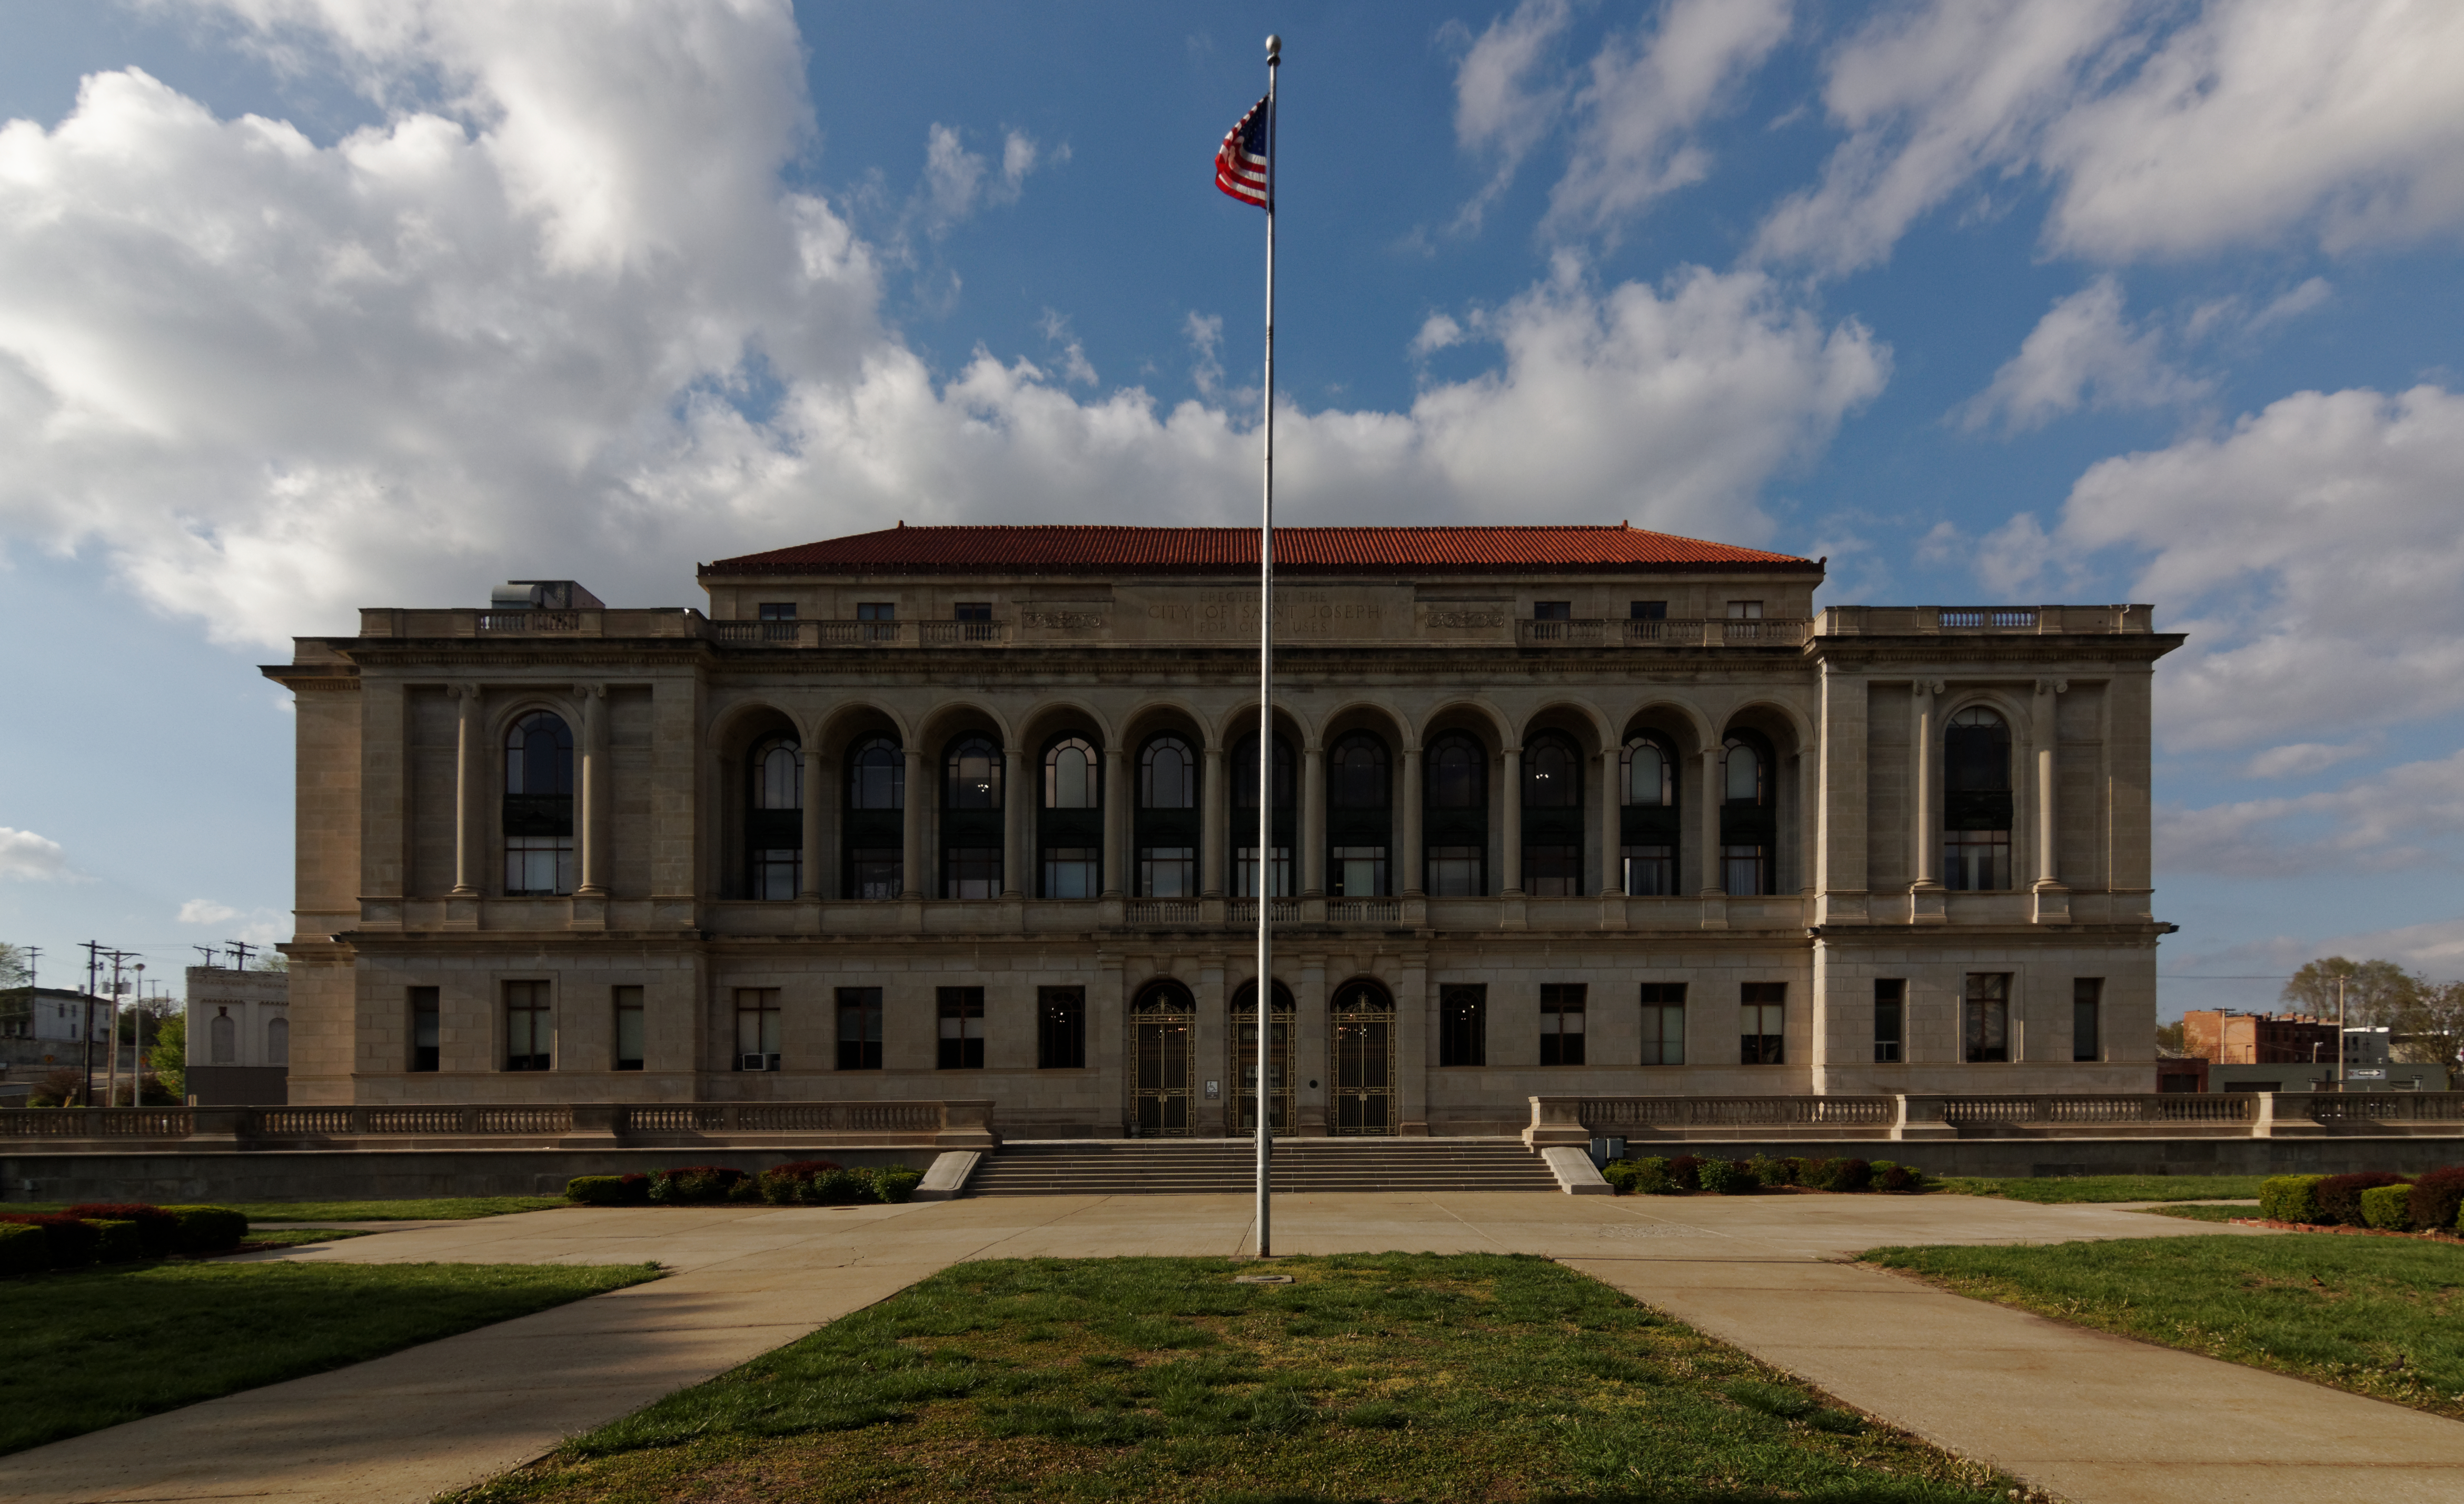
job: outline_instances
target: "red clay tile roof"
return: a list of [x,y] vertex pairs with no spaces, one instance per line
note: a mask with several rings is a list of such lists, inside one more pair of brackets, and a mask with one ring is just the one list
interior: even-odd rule
[[[837,574],[1052,573],[1237,574],[1256,569],[1257,531],[1239,528],[1153,528],[1119,526],[901,526],[735,557],[699,566],[700,576]],[[1652,572],[1803,572],[1821,567],[1811,559],[1617,526],[1327,527],[1277,530],[1278,570],[1296,574],[1438,574]]]

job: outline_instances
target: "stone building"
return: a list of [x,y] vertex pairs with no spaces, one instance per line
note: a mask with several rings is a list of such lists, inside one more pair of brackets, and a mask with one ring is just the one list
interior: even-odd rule
[[1510,1132],[1532,1095],[2146,1091],[2155,1057],[2148,795],[2151,665],[2182,639],[2153,632],[2148,606],[1812,607],[1820,562],[1617,527],[1293,529],[1279,534],[1272,838],[1258,850],[1255,532],[1239,529],[903,527],[702,565],[702,611],[608,608],[568,582],[535,581],[487,609],[366,609],[357,637],[308,639],[269,676],[297,691],[297,934],[291,946],[294,1102],[986,1098],[1007,1135],[1243,1132],[1259,1035],[1250,923],[1262,897],[1278,922],[1269,1038],[1279,1123],[1301,1134]]
[[2334,1064],[2338,1057],[2338,1026],[2306,1014],[2252,1014],[2222,1010],[2190,1010],[2184,1014],[2184,1044],[2189,1053],[2215,1064]]
[[186,1078],[189,1101],[198,1105],[282,1104],[286,1101],[291,1038],[288,974],[282,971],[195,966],[186,970],[187,1057]]

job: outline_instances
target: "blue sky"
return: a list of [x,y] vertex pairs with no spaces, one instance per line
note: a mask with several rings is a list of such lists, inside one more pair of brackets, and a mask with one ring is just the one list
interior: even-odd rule
[[1263,86],[1262,33],[1286,35],[1280,274],[1281,489],[1289,521],[1614,520],[1831,557],[1828,602],[2147,601],[2192,641],[2159,675],[2158,846],[2167,1008],[2271,1001],[2270,976],[2331,948],[2464,976],[2464,646],[2455,498],[2464,492],[2464,306],[2453,296],[2464,179],[2464,11],[2400,0],[1947,0],[1940,4],[1294,4],[1240,29],[1204,7],[197,0],[0,4],[0,585],[21,628],[0,643],[15,714],[0,724],[0,938],[44,947],[47,978],[89,937],[179,965],[188,944],[279,934],[288,902],[290,713],[253,668],[369,604],[478,603],[499,578],[573,575],[621,603],[695,603],[693,561],[893,521],[1244,520],[1253,485],[1261,225],[1210,185],[1212,147]]

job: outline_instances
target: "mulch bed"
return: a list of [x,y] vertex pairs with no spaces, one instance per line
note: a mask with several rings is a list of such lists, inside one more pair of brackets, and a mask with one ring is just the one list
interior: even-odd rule
[[2261,1218],[2232,1218],[2226,1224],[2290,1232],[2402,1238],[2456,1243],[2464,1243],[2464,1233],[2438,1230],[2409,1232],[2356,1227],[2342,1224],[2328,1225],[2299,1224]]

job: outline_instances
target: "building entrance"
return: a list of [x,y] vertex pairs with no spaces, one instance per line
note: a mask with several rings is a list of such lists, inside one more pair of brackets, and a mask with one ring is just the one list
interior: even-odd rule
[[1392,1135],[1398,1118],[1394,1099],[1396,1016],[1392,998],[1376,983],[1351,982],[1338,989],[1331,1005],[1332,1097],[1331,1131],[1338,1135]]
[[[1280,982],[1272,985],[1268,1054],[1271,1131],[1277,1135],[1290,1134],[1294,1121],[1293,1046],[1295,1008],[1292,996]],[[1236,1057],[1233,1078],[1238,1084],[1234,1133],[1252,1136],[1256,1131],[1258,1101],[1259,1024],[1255,983],[1245,985],[1236,995],[1231,1008]]]
[[1193,1132],[1193,1104],[1195,1000],[1178,983],[1155,982],[1140,993],[1131,1012],[1131,1056],[1133,1065],[1128,1130],[1132,1137],[1186,1136]]

